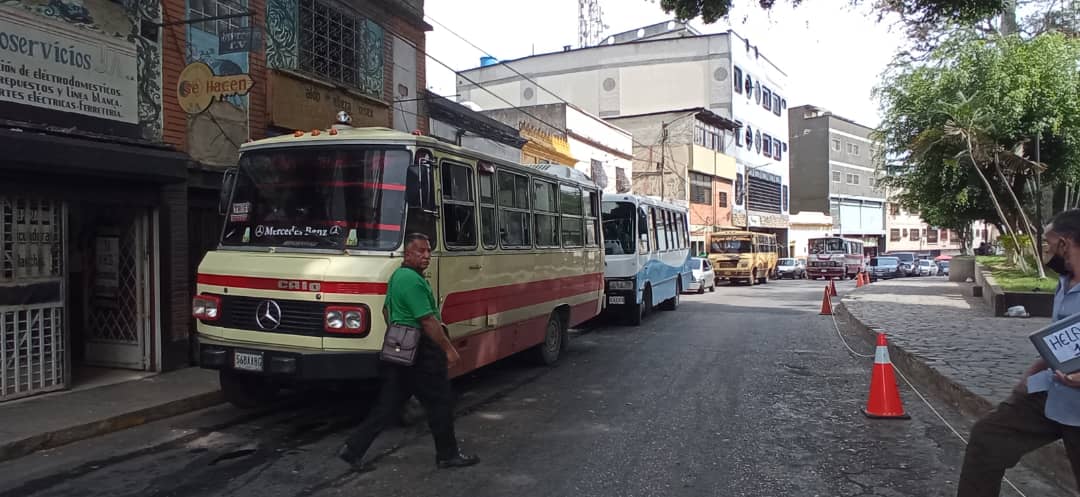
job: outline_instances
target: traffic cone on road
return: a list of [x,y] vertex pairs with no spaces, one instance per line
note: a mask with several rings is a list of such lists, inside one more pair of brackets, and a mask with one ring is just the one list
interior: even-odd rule
[[838,294],[835,285],[835,280],[831,278],[829,279],[828,288],[828,292],[831,294],[829,295],[834,297],[839,295]]
[[830,287],[826,286],[823,297],[822,305],[820,315],[832,315],[831,293],[829,288]]
[[889,357],[887,341],[885,334],[879,333],[877,343],[873,370],[867,407],[863,412],[867,417],[882,419],[911,419],[905,412],[900,397],[894,370]]
[[857,273],[856,284],[856,288],[860,288],[864,286],[864,284],[863,273],[859,272],[861,273]]

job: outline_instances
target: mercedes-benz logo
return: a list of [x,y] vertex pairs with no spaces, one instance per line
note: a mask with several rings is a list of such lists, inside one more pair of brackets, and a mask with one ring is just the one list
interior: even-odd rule
[[265,330],[274,330],[280,326],[282,317],[282,311],[279,305],[274,300],[266,300],[259,304],[256,310],[256,322],[259,327]]

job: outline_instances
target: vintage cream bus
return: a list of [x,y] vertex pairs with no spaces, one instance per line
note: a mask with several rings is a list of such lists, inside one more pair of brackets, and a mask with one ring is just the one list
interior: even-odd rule
[[402,243],[405,233],[422,232],[433,240],[433,261],[425,274],[437,296],[442,318],[463,360],[451,373],[453,377],[527,349],[542,363],[554,363],[567,343],[567,329],[597,315],[602,308],[604,263],[599,225],[600,191],[581,173],[563,166],[525,166],[509,163],[427,137],[380,128],[335,127],[260,140],[242,145],[239,166],[227,175],[222,200],[224,226],[219,247],[207,254],[200,265],[193,314],[197,320],[201,366],[219,370],[223,393],[235,405],[250,406],[269,399],[280,386],[308,380],[350,380],[376,377],[385,326],[382,310],[388,277],[402,262]]
[[735,230],[712,232],[709,237],[709,258],[713,265],[717,283],[723,280],[747,283],[751,285],[767,282],[769,278],[775,277],[779,254],[779,250],[775,235],[763,233]]

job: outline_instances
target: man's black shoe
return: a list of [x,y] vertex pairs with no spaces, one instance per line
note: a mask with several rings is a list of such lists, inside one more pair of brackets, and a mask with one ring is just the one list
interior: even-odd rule
[[371,471],[375,469],[374,465],[370,464],[363,464],[360,456],[356,456],[349,448],[347,444],[345,444],[338,451],[337,456],[343,461],[350,466],[351,470],[357,473],[363,473]]
[[478,456],[468,456],[460,453],[451,458],[442,460],[437,460],[437,468],[442,469],[461,468],[475,465],[481,461]]

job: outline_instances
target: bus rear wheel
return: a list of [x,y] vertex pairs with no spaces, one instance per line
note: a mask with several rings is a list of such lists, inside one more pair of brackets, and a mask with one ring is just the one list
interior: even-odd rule
[[554,364],[558,361],[561,350],[566,346],[564,342],[567,334],[566,325],[558,314],[553,312],[550,317],[546,326],[544,342],[537,345],[533,348],[534,361],[541,365],[549,366]]

